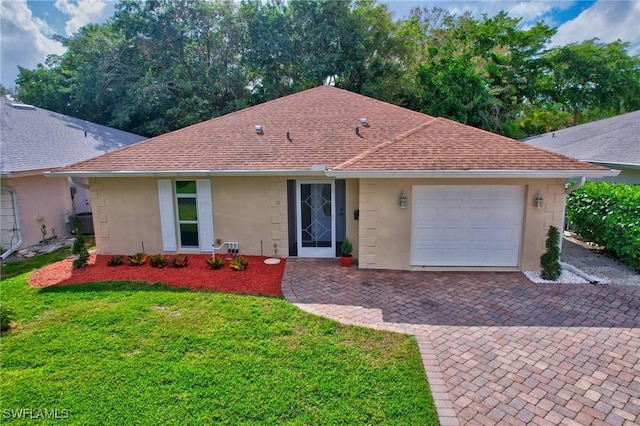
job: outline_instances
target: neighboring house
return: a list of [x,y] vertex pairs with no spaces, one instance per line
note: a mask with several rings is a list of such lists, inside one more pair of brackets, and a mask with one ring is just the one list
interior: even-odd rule
[[569,156],[596,164],[620,170],[622,172],[617,176],[612,176],[602,179],[613,182],[621,182],[629,184],[640,184],[640,110],[605,119],[591,122],[560,130],[524,139],[521,141],[530,145]]
[[87,213],[91,211],[86,185],[70,183],[67,177],[44,178],[43,172],[91,158],[145,139],[140,136],[20,103],[3,96],[0,100],[0,140],[1,222],[0,245],[3,249],[3,259],[18,248],[38,244],[43,238],[41,231],[43,224],[47,232],[46,238],[68,235],[70,230],[70,217],[75,214]]
[[538,149],[501,136],[441,118],[436,118],[340,89],[322,86],[187,127],[51,173],[56,176],[89,178],[97,249],[101,254],[130,254],[144,249],[149,253],[211,253],[215,243],[238,242],[240,254],[273,256],[276,245],[279,255],[305,257],[336,257],[345,235],[354,243],[354,253],[360,267],[409,270],[436,267],[466,267],[514,270],[538,268],[549,225],[562,226],[566,177],[615,175],[616,171]]

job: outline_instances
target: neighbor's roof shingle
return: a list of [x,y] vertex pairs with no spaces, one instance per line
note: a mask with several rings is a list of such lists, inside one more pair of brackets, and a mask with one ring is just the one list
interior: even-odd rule
[[39,108],[21,104],[2,97],[0,101],[0,148],[1,152],[0,169],[1,173],[49,169],[57,168],[100,155],[145,139],[144,137]]
[[[153,138],[105,155],[64,168],[63,172],[109,172],[113,171],[152,172],[164,171],[295,170],[307,171],[315,164],[345,170],[460,170],[467,169],[604,170],[593,165],[530,147],[513,140],[444,119],[440,119],[333,87],[321,86],[210,120]],[[256,134],[255,125],[262,125],[264,134]],[[368,126],[360,125],[360,118],[367,118]],[[360,136],[354,131],[359,126]]]
[[640,110],[617,116],[527,138],[522,141],[530,145],[573,157],[581,160],[600,163],[611,163],[632,164],[640,166]]

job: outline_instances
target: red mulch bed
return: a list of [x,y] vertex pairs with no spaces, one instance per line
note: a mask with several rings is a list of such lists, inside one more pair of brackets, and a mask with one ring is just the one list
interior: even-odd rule
[[152,283],[160,282],[176,287],[186,287],[193,290],[212,290],[225,292],[275,296],[281,296],[281,282],[286,260],[282,259],[280,263],[275,265],[268,265],[263,262],[268,257],[246,256],[249,260],[249,266],[243,271],[234,271],[229,268],[227,259],[224,269],[213,270],[204,262],[211,255],[188,255],[188,265],[183,268],[174,268],[167,266],[160,268],[151,267],[148,259],[146,264],[135,267],[127,264],[125,255],[123,264],[115,267],[108,267],[107,263],[112,255],[90,255],[89,265],[76,270],[72,266],[72,259],[66,259],[35,271],[29,278],[29,285],[36,287],[42,287],[79,284],[90,282],[111,281],[140,281]]

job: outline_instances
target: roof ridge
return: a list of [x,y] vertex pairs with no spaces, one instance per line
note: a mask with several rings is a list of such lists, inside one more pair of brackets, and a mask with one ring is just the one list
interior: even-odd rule
[[340,170],[350,166],[383,149],[424,129],[439,120],[439,116],[432,119],[389,140],[383,142],[340,164],[333,168],[333,170]]

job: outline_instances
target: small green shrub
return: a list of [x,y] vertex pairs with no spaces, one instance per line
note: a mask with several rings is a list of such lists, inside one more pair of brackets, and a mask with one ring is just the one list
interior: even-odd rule
[[138,252],[133,255],[128,256],[128,262],[130,266],[141,266],[145,264],[147,260],[148,256],[146,253],[142,252]]
[[161,253],[151,256],[150,263],[152,267],[158,268],[162,268],[167,265],[167,260]]
[[182,268],[187,266],[188,261],[188,257],[186,256],[178,255],[171,259],[171,266],[175,268]]
[[248,266],[249,262],[248,258],[247,258],[243,256],[237,256],[231,260],[229,265],[231,269],[237,271],[241,271],[245,270]]
[[560,251],[559,247],[560,235],[558,228],[554,226],[550,226],[547,233],[546,246],[547,251],[541,256],[540,260],[542,269],[541,272],[541,277],[546,280],[555,281],[561,276],[560,255]]
[[0,305],[0,334],[1,334],[9,330],[11,323],[15,321],[15,314],[12,309],[8,308],[4,306]]
[[223,258],[219,256],[215,257],[215,256],[205,260],[205,261],[210,268],[214,270],[222,269],[224,267],[225,263],[224,258]]
[[347,257],[348,257],[352,256],[353,246],[349,239],[345,237],[341,245],[341,255]]
[[123,257],[121,256],[112,256],[107,263],[107,266],[112,267],[118,266],[122,264],[123,262]]
[[640,185],[628,185],[620,183],[598,182],[587,182],[583,187],[567,195],[567,205],[566,214],[576,233],[587,241],[603,246],[609,252],[631,267],[640,270]]
[[85,246],[85,240],[83,235],[79,228],[79,220],[77,223],[78,226],[75,229],[75,237],[71,247],[71,252],[77,256],[72,262],[73,268],[83,268],[88,262],[89,254]]

